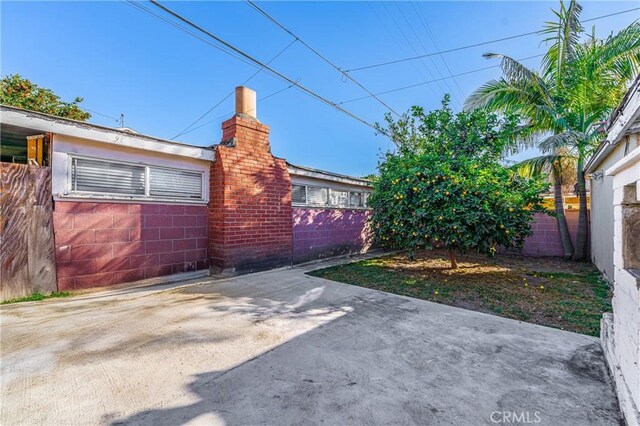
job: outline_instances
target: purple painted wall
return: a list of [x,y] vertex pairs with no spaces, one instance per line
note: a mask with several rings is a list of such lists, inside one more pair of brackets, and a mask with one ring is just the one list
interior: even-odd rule
[[324,258],[338,255],[366,251],[370,245],[367,221],[371,213],[366,210],[353,210],[310,208],[297,208],[293,207],[293,251],[294,263],[300,263],[306,261]]
[[[536,214],[534,218],[536,222],[532,223],[533,235],[525,240],[522,254],[529,256],[556,256],[563,257],[563,252],[559,232],[557,226],[557,222],[555,218],[544,214]],[[575,245],[577,232],[578,214],[578,210],[565,210],[565,215],[568,225],[570,234]]]

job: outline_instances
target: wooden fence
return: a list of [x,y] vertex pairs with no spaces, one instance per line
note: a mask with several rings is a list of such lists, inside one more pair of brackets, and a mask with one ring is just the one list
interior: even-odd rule
[[0,163],[0,300],[6,300],[26,296],[38,291],[45,293],[56,291],[56,277],[54,243],[52,216],[51,171],[49,167],[32,166],[20,164]]

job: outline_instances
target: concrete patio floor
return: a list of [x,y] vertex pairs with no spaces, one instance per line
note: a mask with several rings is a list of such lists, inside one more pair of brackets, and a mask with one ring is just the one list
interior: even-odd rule
[[544,425],[618,425],[620,420],[616,401],[599,346],[595,338],[310,277],[303,272],[321,265],[248,275],[220,281],[202,278],[193,285],[172,289],[153,287],[90,294],[70,299],[3,306],[1,310],[2,402],[0,421],[3,425],[24,424],[70,425],[99,424],[252,424],[370,424],[511,424],[524,421]]

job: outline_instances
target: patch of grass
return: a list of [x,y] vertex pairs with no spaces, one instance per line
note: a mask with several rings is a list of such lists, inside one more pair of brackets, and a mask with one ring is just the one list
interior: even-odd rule
[[601,279],[597,270],[593,266],[582,263],[574,263],[552,258],[528,258],[517,256],[500,256],[493,258],[472,254],[461,256],[458,269],[450,270],[447,252],[435,250],[420,253],[413,262],[401,254],[366,260],[310,272],[311,275],[346,283],[502,316],[510,318],[595,336],[599,335],[600,321],[603,312],[611,311],[611,294],[607,283]]
[[40,292],[36,292],[31,295],[24,297],[8,300],[1,302],[2,305],[9,304],[24,302],[35,301],[41,301],[46,299],[55,298],[62,298],[71,296],[71,292],[53,292],[48,294],[44,294]]

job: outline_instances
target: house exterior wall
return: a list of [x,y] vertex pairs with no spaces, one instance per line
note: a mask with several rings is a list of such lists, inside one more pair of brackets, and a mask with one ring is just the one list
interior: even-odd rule
[[[68,193],[70,169],[69,155],[78,155],[93,158],[201,171],[208,183],[209,161],[123,147],[116,147],[99,142],[54,134],[52,160],[52,187],[54,199],[53,219],[58,290],[65,290],[107,286],[182,272],[208,268],[208,237],[206,201],[194,202],[180,202],[132,199],[125,200],[112,197],[91,196],[76,196]],[[208,199],[208,189],[204,189],[204,199]]]
[[207,243],[207,206],[127,203],[84,202],[74,201],[55,201],[54,226],[58,290],[66,290],[108,286],[166,275],[208,268]]
[[[637,268],[637,265],[627,265],[633,256],[626,252],[625,244],[636,244],[640,234],[640,221],[636,218],[635,223],[625,223],[625,218],[629,217],[628,212],[640,210],[640,148],[636,148],[621,160],[631,159],[620,167],[620,162],[607,172],[613,179],[612,189],[613,195],[614,224],[613,228],[614,294],[612,302],[613,315],[604,315],[601,330],[601,340],[605,351],[605,355],[616,384],[617,393],[625,420],[630,425],[640,425],[640,277],[636,269],[634,274],[630,268]],[[638,253],[633,253],[635,261]]]
[[[293,262],[298,263],[351,253],[361,253],[366,251],[371,247],[372,239],[368,223],[372,211],[366,208],[346,208],[309,206],[294,203],[292,211],[293,225]],[[340,180],[319,179],[315,177],[292,175],[292,185],[305,185],[319,187],[326,187],[334,190],[363,192],[369,192],[373,189],[369,186],[350,184]]]
[[[198,171],[204,173],[204,182],[209,183],[209,167],[210,161],[174,155],[153,151],[149,151],[121,146],[115,146],[95,141],[55,134],[53,138],[52,161],[52,192],[55,199],[81,199],[77,197],[68,196],[69,187],[70,165],[69,156],[76,155],[100,159],[176,168]],[[206,204],[209,198],[208,185],[204,184],[204,201],[199,204]],[[167,204],[171,201],[157,200],[160,204]]]
[[371,237],[367,223],[370,216],[370,211],[361,209],[329,209],[293,207],[293,255],[294,263],[299,263],[344,254],[365,252],[371,247]]
[[[591,174],[591,225],[590,229],[591,237],[590,249],[592,262],[605,276],[608,281],[613,283],[614,269],[613,255],[614,247],[613,234],[614,218],[613,195],[613,177],[599,172],[600,177],[596,179]],[[628,135],[601,163],[598,167],[598,171],[604,171],[623,158],[625,151],[629,152],[638,146],[638,139],[640,135]]]

